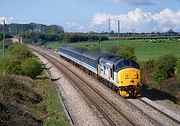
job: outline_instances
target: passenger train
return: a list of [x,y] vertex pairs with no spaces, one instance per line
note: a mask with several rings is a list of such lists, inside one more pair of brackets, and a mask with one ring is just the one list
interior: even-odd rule
[[59,49],[58,54],[62,57],[72,62],[89,73],[94,75],[99,78],[98,79],[104,83],[109,87],[114,90],[123,97],[137,97],[142,95],[142,87],[140,69],[138,64],[134,61],[114,56],[101,53],[102,52],[93,51],[89,51],[86,49],[69,46],[61,46]]

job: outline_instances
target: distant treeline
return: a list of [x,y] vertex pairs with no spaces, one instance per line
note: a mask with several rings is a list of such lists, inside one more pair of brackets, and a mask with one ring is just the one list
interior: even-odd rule
[[104,35],[105,36],[101,35],[96,34],[98,35],[94,34],[64,34],[63,40],[65,41],[63,42],[68,42],[73,43],[74,42],[89,41],[93,41],[91,42],[98,41],[96,42],[101,41],[109,40],[109,38],[108,37]]
[[[5,38],[11,38],[13,37],[9,34],[5,34]],[[3,34],[4,33],[0,32],[0,42],[3,38]]]
[[[6,24],[4,28],[6,34],[17,35],[24,33],[36,32],[43,33],[56,33],[54,34],[64,33],[64,30],[62,26],[54,25],[47,25],[34,23],[24,24],[17,24],[14,23],[10,24]],[[3,25],[0,25],[0,32],[3,32]]]
[[29,43],[41,43],[43,44],[47,42],[61,41],[62,42],[69,43],[85,41],[103,41],[108,40],[108,37],[100,35],[90,34],[70,34],[66,33],[60,34],[44,33],[30,32],[32,33],[24,33],[20,36],[22,37],[24,42]]

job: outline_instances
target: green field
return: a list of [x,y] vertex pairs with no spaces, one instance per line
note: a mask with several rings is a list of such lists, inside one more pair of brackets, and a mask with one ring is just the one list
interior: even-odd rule
[[[105,41],[100,43],[94,42],[82,42],[70,44],[68,45],[72,45],[78,47],[87,48],[90,50],[96,49],[100,47],[100,50],[104,52],[106,52],[106,50],[109,46],[114,45],[121,46],[126,45],[131,46],[135,48],[135,54],[140,61],[145,61],[151,59],[157,59],[159,56],[167,54],[172,54],[178,57],[180,57],[180,41],[178,40],[159,40],[155,41],[141,40],[119,40],[121,41],[115,40],[111,40],[113,41]],[[50,43],[46,45],[46,48],[58,49],[58,47],[62,44],[56,43]]]

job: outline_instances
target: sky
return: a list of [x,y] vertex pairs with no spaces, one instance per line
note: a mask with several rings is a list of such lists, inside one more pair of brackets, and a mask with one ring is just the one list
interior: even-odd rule
[[[0,0],[0,23],[2,23],[2,20],[6,20],[6,23],[29,23],[31,22],[45,24],[49,25],[53,24],[60,25],[64,28],[65,32],[87,32],[91,31],[100,32],[108,32],[112,30],[117,33],[117,25],[118,19],[120,22],[120,32],[165,32],[171,29],[177,32],[180,32],[180,0]],[[110,29],[108,28],[110,23]]]

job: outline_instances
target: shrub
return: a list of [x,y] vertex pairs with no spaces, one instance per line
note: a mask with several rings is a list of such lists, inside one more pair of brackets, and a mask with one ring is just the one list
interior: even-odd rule
[[153,73],[155,65],[155,60],[150,60],[146,61],[140,62],[142,77],[142,83],[148,86],[152,86],[153,81],[152,77],[153,79]]
[[177,60],[175,56],[169,54],[167,55],[166,55],[159,57],[158,61],[155,63],[154,79],[155,82],[158,82],[162,80],[163,79],[170,77],[172,77],[174,74],[176,63]]
[[134,60],[135,61],[137,59],[135,55],[135,51],[133,50],[136,48],[129,46],[120,46],[122,47],[115,45],[111,45],[113,46],[109,46],[107,49],[107,53],[113,55],[128,59]]
[[108,55],[109,54],[116,55],[119,50],[120,50],[122,49],[118,46],[116,45],[112,45],[108,47],[107,50]]
[[154,69],[155,65],[155,60],[151,59],[153,60],[150,60],[146,61],[144,65],[144,69],[146,69],[150,70]]
[[23,60],[21,64],[21,67],[23,75],[26,75],[32,77],[30,78],[34,78],[42,72],[42,68],[40,62],[39,63],[36,59],[32,58],[28,58],[24,60]]
[[122,49],[118,50],[117,55],[123,58],[125,58],[130,59],[135,61],[137,59],[135,55],[135,51],[133,50],[136,48],[129,46],[123,46]]
[[23,59],[28,57],[32,57],[33,55],[26,45],[24,45],[16,43],[17,44],[13,44],[9,46],[8,50],[10,54],[10,55],[18,57],[19,59]]
[[31,104],[38,103],[42,100],[42,95],[41,97],[40,92],[33,87],[34,81],[30,79],[22,76],[18,76],[14,75],[4,74],[0,73],[0,98],[4,99],[5,101],[21,103],[27,104]]
[[1,67],[0,68],[6,72],[12,74],[21,74],[22,73],[21,70],[20,66],[21,62],[21,61],[18,57],[14,56],[10,56],[6,58],[3,62]]
[[180,76],[180,59],[178,59],[176,63],[176,70],[178,75]]

